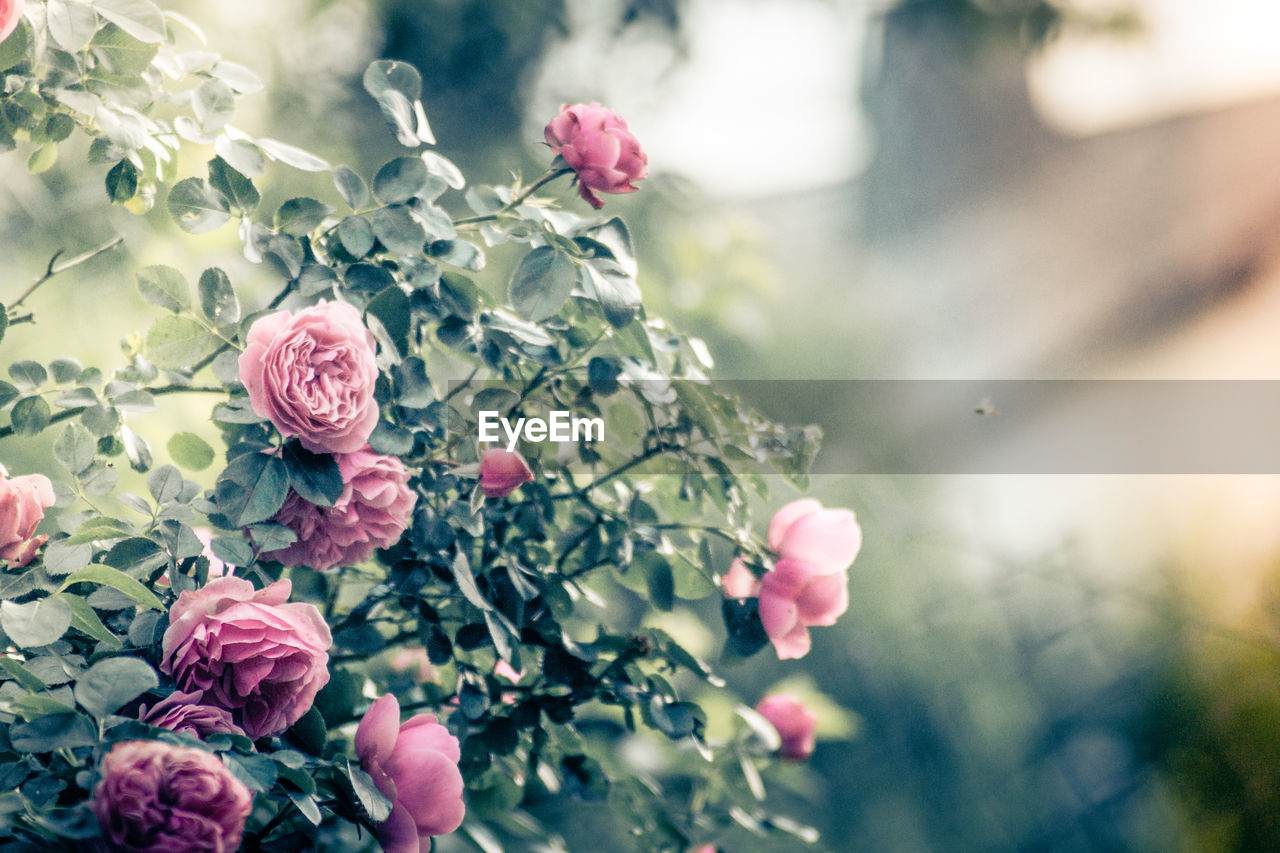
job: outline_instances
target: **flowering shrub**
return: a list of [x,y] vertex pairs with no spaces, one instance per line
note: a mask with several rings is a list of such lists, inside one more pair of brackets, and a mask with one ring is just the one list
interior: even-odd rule
[[[758,713],[742,703],[731,736],[711,738],[700,698],[724,690],[724,682],[675,637],[641,621],[684,600],[719,603],[727,661],[775,645],[780,658],[805,654],[811,626],[832,624],[843,611],[860,533],[852,513],[802,499],[781,509],[762,540],[751,518],[752,493],[764,499],[769,466],[803,489],[817,431],[769,423],[707,383],[705,347],[644,311],[630,232],[619,217],[582,216],[544,194],[570,172],[593,208],[645,176],[646,157],[623,121],[600,105],[566,107],[546,128],[555,159],[537,181],[477,187],[430,147],[416,70],[399,62],[375,61],[362,80],[405,152],[367,178],[288,144],[233,127],[236,100],[262,87],[250,70],[222,60],[148,0],[30,3],[0,4],[0,149],[21,148],[33,173],[49,166],[73,134],[86,135],[109,201],[142,213],[160,199],[182,230],[204,234],[237,219],[244,253],[277,283],[269,305],[249,306],[225,270],[203,269],[193,291],[183,271],[159,265],[137,271],[138,290],[160,315],[110,372],[71,359],[11,361],[0,391],[5,436],[46,436],[61,471],[0,481],[0,630],[0,836],[24,847],[85,838],[110,850],[427,849],[433,836],[458,831],[488,851],[507,841],[557,846],[535,812],[549,798],[608,803],[641,847],[676,851],[714,842],[730,828],[811,839],[813,832],[768,812],[760,770],[775,753],[797,760],[813,749],[812,715],[766,699]],[[219,447],[183,429],[164,443],[173,464],[157,464],[143,416],[174,394],[209,400]],[[328,199],[294,198],[264,212],[258,182],[270,163],[333,175]],[[49,271],[1,311],[0,333],[10,345],[35,318],[18,310],[34,288],[121,242],[119,238]],[[625,737],[675,745],[641,773],[621,756]],[[515,263],[504,293],[483,278],[487,249],[510,254]],[[540,443],[569,405],[588,427],[555,447]],[[179,176],[176,153],[183,148],[211,153],[206,176]],[[480,423],[493,414],[511,430],[503,448],[481,446]],[[145,475],[147,496],[117,488],[124,465]],[[604,595],[619,609],[603,619]]]

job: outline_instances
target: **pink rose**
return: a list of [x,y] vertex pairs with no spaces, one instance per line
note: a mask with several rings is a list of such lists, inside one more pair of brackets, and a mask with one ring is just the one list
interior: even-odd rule
[[244,731],[235,724],[229,712],[222,708],[202,703],[203,691],[187,693],[176,691],[149,709],[143,705],[139,712],[139,719],[149,725],[192,734],[198,737],[204,737],[210,734],[220,733],[244,735]]
[[55,498],[52,484],[48,478],[40,474],[20,476],[8,479],[0,472],[0,559],[7,560],[12,567],[22,567],[29,563],[37,551],[48,539],[46,535],[34,536],[35,530],[44,516],[44,510],[53,505]]
[[479,484],[482,492],[489,498],[500,498],[508,495],[521,485],[534,479],[533,473],[521,454],[499,448],[489,448],[482,456],[479,471]]
[[364,446],[380,416],[373,392],[378,372],[375,362],[374,339],[354,307],[344,302],[329,302],[306,308],[293,315],[284,310],[257,319],[249,330],[246,347],[239,359],[239,371],[255,413],[270,420],[284,436],[295,436],[312,452],[353,452]]
[[310,603],[286,603],[292,589],[289,579],[280,580],[258,591],[249,581],[231,576],[215,579],[196,591],[183,591],[170,610],[170,625],[163,636],[161,670],[172,677],[183,692],[203,691],[202,701],[230,711],[236,723],[253,739],[281,733],[309,710],[319,689],[329,681],[327,649],[333,644],[329,628],[319,611]]
[[18,26],[24,10],[25,0],[0,0],[0,43],[9,37]]
[[852,563],[860,550],[861,532],[853,512],[847,509],[824,509],[818,501],[813,499],[801,499],[788,504],[780,509],[771,520],[767,532],[768,546],[782,558],[801,560],[811,565],[817,574],[829,574],[845,571]]
[[604,203],[591,190],[614,194],[634,192],[637,188],[632,183],[646,176],[647,157],[623,120],[612,111],[596,103],[588,104],[562,105],[560,112],[545,128],[544,135],[553,152],[563,157],[568,166],[577,174],[580,195],[598,210]]
[[291,566],[305,566],[322,571],[338,565],[354,565],[368,560],[375,549],[390,547],[398,541],[408,526],[418,496],[408,486],[409,474],[400,459],[364,449],[353,453],[335,454],[344,484],[342,495],[329,507],[318,507],[291,491],[274,520],[297,533],[297,540],[285,548],[266,553],[266,557]]
[[460,758],[460,743],[433,715],[420,713],[401,725],[399,703],[393,695],[387,694],[376,700],[362,718],[355,735],[355,748],[362,767],[373,779],[378,789],[394,803],[390,816],[379,826],[378,837],[386,853],[416,853],[429,847],[429,837],[453,832],[461,823],[465,812],[462,777],[457,765]]
[[778,754],[782,759],[790,761],[802,761],[811,755],[815,747],[816,716],[795,696],[788,694],[774,694],[763,698],[756,706],[756,711],[772,723],[779,734],[781,742]]
[[239,848],[246,820],[252,808],[252,794],[211,752],[154,741],[138,740],[117,743],[101,762],[102,778],[92,793],[91,807],[101,827],[104,847],[117,853],[231,853]]
[[817,500],[804,499],[790,503],[779,510],[770,522],[767,534],[768,545],[780,556],[773,568],[758,580],[740,559],[735,559],[720,582],[725,598],[758,598],[759,618],[780,659],[802,658],[812,648],[808,627],[833,625],[848,607],[847,569],[858,553],[862,534],[853,513],[846,509],[824,509]]

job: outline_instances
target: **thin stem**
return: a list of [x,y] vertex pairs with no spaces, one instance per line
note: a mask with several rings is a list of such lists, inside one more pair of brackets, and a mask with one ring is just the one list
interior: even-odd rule
[[[158,396],[186,392],[226,394],[226,389],[220,387],[204,386],[170,385],[154,388],[144,389],[154,396]],[[88,407],[83,406],[65,410],[54,415],[50,419],[50,425],[80,416]],[[0,438],[8,437],[14,433],[12,425],[0,428]]]
[[561,176],[574,172],[569,168],[550,170],[500,209],[492,213],[459,219],[454,221],[454,226],[476,224],[491,221],[495,221],[505,214],[513,210],[522,204],[540,188]]
[[121,244],[124,240],[123,236],[118,235],[98,247],[60,264],[56,262],[63,253],[62,249],[55,253],[50,260],[45,272],[38,278],[13,302],[7,306],[8,310],[12,311],[18,307],[41,286],[56,275],[80,265],[100,255]]
[[681,449],[677,445],[658,444],[636,457],[601,476],[584,486],[571,492],[551,496],[551,500],[582,499],[593,490],[652,458],[668,451]]

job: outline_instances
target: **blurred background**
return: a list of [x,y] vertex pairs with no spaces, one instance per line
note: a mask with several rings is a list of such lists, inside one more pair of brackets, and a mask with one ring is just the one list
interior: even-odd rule
[[[1280,379],[1280,50],[1280,6],[1272,0],[423,0],[168,0],[208,30],[212,47],[265,75],[268,92],[247,100],[235,123],[368,172],[398,151],[358,81],[369,59],[411,60],[424,74],[424,100],[440,149],[478,183],[541,173],[547,159],[540,130],[561,102],[601,101],[625,116],[651,158],[643,192],[607,201],[636,231],[646,303],[709,343],[720,377],[740,379]],[[858,511],[867,542],[851,573],[851,609],[836,628],[817,630],[812,654],[783,666],[768,652],[726,675],[750,702],[779,685],[826,698],[822,741],[808,765],[783,768],[774,797],[817,828],[831,850],[1280,850],[1280,478],[1257,476],[908,477],[833,475],[814,478],[817,497]],[[9,331],[9,356],[119,363],[119,338],[145,328],[151,313],[134,292],[133,270],[164,262],[189,274],[218,263],[265,296],[266,276],[244,261],[229,229],[199,238],[181,234],[161,210],[140,219],[105,205],[99,175],[61,166],[34,178],[12,154],[0,159],[0,238],[5,293],[19,292],[60,248],[76,254],[121,232],[127,247],[58,278],[27,303],[45,322]],[[754,403],[779,420],[822,422],[830,454],[895,435],[840,431],[857,398],[792,398],[768,382]],[[269,171],[263,210],[294,194],[332,195],[326,177]],[[691,646],[714,655],[715,607],[666,617]],[[9,438],[4,460],[15,473],[54,469],[40,446]],[[175,423],[155,414],[132,424],[162,454]],[[745,832],[723,845],[730,851],[761,849]],[[795,497],[779,479],[775,505]]]

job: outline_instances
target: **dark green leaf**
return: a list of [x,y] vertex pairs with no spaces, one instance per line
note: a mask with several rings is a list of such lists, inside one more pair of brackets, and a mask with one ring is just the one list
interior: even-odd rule
[[139,658],[122,656],[108,658],[98,661],[78,678],[75,689],[75,697],[78,703],[94,717],[100,719],[112,713],[141,694],[158,686],[158,678],[151,666]]
[[289,479],[285,464],[281,458],[251,451],[236,457],[228,466],[218,483],[217,498],[219,509],[235,527],[240,527],[270,519],[282,506],[288,491]]
[[331,454],[310,452],[296,440],[291,440],[284,445],[283,457],[287,472],[289,486],[304,499],[317,506],[331,506],[343,493],[343,479],[336,460]]
[[36,435],[49,425],[52,415],[49,404],[41,397],[25,397],[16,403],[11,413],[11,421],[14,432],[19,435]]
[[193,177],[181,181],[171,189],[167,203],[170,213],[184,231],[196,234],[208,233],[226,223],[230,218],[230,205],[227,198],[203,179]]
[[371,251],[375,242],[374,230],[367,219],[360,216],[348,216],[341,221],[338,227],[338,236],[347,252],[353,257],[358,259],[363,257]]
[[32,390],[44,384],[48,379],[48,374],[44,366],[34,360],[20,360],[12,363],[8,369],[8,373],[18,386],[24,390]]
[[722,615],[727,629],[729,650],[742,657],[750,657],[768,644],[769,639],[758,614],[758,598],[726,599],[722,602]]
[[373,190],[376,197],[385,204],[405,203],[425,187],[430,174],[424,161],[416,157],[401,157],[387,163],[379,170],[374,179]]
[[573,261],[565,254],[550,246],[540,246],[527,253],[517,266],[510,281],[509,292],[512,304],[518,313],[527,320],[540,321],[556,314],[567,300],[577,280],[578,274]]
[[275,214],[275,228],[296,236],[305,236],[321,224],[325,218],[334,212],[333,207],[312,198],[300,197],[291,199],[283,203]]
[[236,324],[240,319],[240,306],[235,292],[226,273],[218,268],[208,268],[201,274],[198,284],[198,290],[202,313],[217,326]]
[[378,318],[401,355],[409,350],[410,312],[410,305],[407,295],[398,287],[386,287],[368,304],[367,312]]
[[105,181],[108,198],[114,204],[122,204],[132,199],[137,193],[139,182],[139,175],[137,167],[128,159],[123,159],[108,171]]
[[392,804],[379,790],[371,777],[364,771],[347,759],[346,764],[346,772],[357,800],[371,820],[375,822],[385,821],[391,812]]
[[15,724],[10,728],[10,742],[14,749],[30,754],[42,754],[64,749],[70,749],[98,745],[98,729],[89,718],[80,713],[59,713],[40,717],[27,723]]
[[430,245],[430,254],[437,259],[449,264],[472,271],[478,271],[484,268],[485,262],[484,256],[477,246],[462,240],[437,240]]
[[374,264],[366,263],[357,263],[347,268],[344,274],[345,285],[353,290],[376,293],[395,284],[395,280],[391,273],[382,267]]
[[374,234],[390,251],[402,254],[416,254],[421,252],[427,239],[422,226],[411,214],[408,208],[402,205],[394,205],[371,212],[370,217]]
[[246,214],[252,213],[258,206],[261,200],[260,194],[251,179],[236,169],[219,155],[208,163],[210,185],[225,196],[236,208]]
[[635,316],[641,305],[641,294],[634,281],[617,262],[604,259],[593,259],[582,264],[582,284],[588,294],[599,302],[609,323],[618,329],[628,325]]

